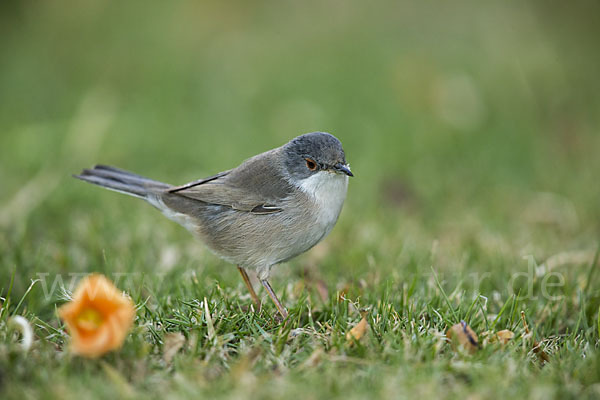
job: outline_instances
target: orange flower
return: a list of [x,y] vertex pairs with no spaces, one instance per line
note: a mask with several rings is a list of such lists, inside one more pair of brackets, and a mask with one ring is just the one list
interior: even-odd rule
[[66,324],[72,339],[71,345],[74,352],[83,356],[94,358],[121,346],[133,322],[135,315],[135,310],[132,300],[126,297],[105,277],[101,275],[93,274],[85,278],[81,281],[74,294],[72,300],[59,308],[59,316]]

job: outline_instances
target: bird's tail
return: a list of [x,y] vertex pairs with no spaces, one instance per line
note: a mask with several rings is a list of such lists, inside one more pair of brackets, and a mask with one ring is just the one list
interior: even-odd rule
[[156,194],[172,186],[158,181],[152,180],[130,172],[113,167],[102,165],[97,165],[91,169],[85,169],[78,175],[74,175],[74,177],[90,183],[98,185],[114,191],[142,198],[152,203]]

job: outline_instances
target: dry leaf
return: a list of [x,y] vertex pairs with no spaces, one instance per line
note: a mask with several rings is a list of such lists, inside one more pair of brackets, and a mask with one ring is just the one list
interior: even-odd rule
[[359,323],[355,326],[346,334],[346,338],[348,342],[352,343],[359,340],[364,336],[367,331],[368,325],[366,318],[366,316],[363,316]]
[[163,358],[166,363],[170,365],[170,363],[177,352],[182,348],[185,343],[185,338],[183,334],[179,332],[173,332],[165,335],[163,349]]
[[550,361],[549,355],[539,346],[541,346],[541,342],[534,342],[533,352],[537,355],[539,360],[542,365]]
[[504,345],[505,345],[516,335],[511,331],[506,329],[498,332],[496,334],[492,339],[494,341],[498,340],[497,341]]
[[[543,351],[543,350],[540,346],[540,342],[533,341],[533,345],[532,350],[537,355],[538,359],[542,365],[550,361],[550,359],[547,353]],[[527,324],[526,319],[525,312],[521,310],[521,317],[526,335],[526,337],[531,337],[532,335]]]
[[447,331],[446,335],[448,339],[450,339],[453,349],[456,350],[458,344],[471,353],[473,353],[479,348],[479,344],[477,334],[467,325],[465,321],[461,321],[459,324],[455,324]]

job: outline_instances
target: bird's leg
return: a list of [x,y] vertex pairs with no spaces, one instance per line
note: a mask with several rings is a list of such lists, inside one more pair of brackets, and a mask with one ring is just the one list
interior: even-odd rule
[[246,285],[252,299],[254,303],[257,308],[257,311],[260,311],[261,305],[260,299],[258,297],[254,289],[246,271],[243,267],[239,266],[237,267],[241,275],[243,280]]
[[284,319],[288,318],[288,314],[284,306],[283,306],[273,290],[267,280],[261,280],[261,283],[264,287],[272,300],[275,304],[279,312],[283,318]]

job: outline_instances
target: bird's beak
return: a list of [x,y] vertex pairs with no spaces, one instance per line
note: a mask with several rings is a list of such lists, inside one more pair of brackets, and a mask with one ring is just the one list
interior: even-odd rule
[[334,169],[338,172],[345,174],[351,177],[353,177],[354,176],[350,169],[349,165],[340,163],[337,163],[334,167]]

